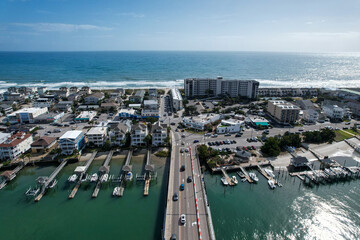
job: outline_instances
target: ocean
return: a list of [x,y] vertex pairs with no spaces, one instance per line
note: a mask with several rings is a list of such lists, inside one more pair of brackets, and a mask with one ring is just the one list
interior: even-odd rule
[[360,53],[282,53],[260,52],[192,52],[170,51],[111,51],[107,52],[0,52],[0,90],[4,90],[11,86],[20,86],[57,88],[63,86],[89,86],[93,88],[114,88],[119,87],[130,88],[161,87],[183,87],[183,78],[198,77],[213,77],[222,76],[229,79],[254,79],[260,81],[260,87],[323,87],[327,88],[352,87],[360,87]]

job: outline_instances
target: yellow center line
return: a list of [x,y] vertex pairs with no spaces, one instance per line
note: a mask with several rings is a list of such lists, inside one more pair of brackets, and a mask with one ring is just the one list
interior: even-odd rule
[[[179,213],[178,220],[179,222],[179,218],[181,214],[181,190],[179,190]],[[181,239],[181,224],[178,223],[179,227],[179,239]],[[179,171],[179,182],[181,185],[181,173],[179,169],[179,168],[175,171]],[[178,165],[181,167],[182,154],[180,152],[180,158],[178,159],[180,164]],[[178,188],[181,186],[177,186]]]

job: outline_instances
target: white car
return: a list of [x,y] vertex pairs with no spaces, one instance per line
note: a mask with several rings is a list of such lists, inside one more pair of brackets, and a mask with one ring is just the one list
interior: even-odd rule
[[180,220],[181,222],[181,224],[185,224],[186,222],[186,215],[185,214],[181,214]]

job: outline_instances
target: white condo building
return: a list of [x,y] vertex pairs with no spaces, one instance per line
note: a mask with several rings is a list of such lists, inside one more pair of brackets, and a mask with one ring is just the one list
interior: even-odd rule
[[205,125],[212,123],[221,119],[222,116],[218,114],[215,114],[211,113],[209,114],[202,114],[197,116],[189,117],[183,117],[183,121],[182,123],[187,127],[189,127],[201,131],[205,129]]
[[98,147],[103,146],[107,138],[107,127],[103,127],[94,127],[89,130],[86,134],[88,141],[89,144],[92,144]]
[[332,119],[343,119],[344,115],[345,112],[343,108],[342,108],[337,105],[324,105],[322,108],[322,109],[326,115],[328,117]]
[[254,99],[257,95],[257,91],[259,86],[259,82],[254,80],[225,80],[221,77],[215,79],[207,78],[194,78],[184,79],[185,97],[208,96],[212,96],[229,95],[230,97],[234,97],[241,96]]
[[131,135],[131,146],[140,146],[145,145],[144,140],[143,142],[144,138],[148,135],[148,130],[146,125],[141,123],[136,124],[138,125],[133,126],[132,132]]
[[19,156],[27,151],[31,148],[31,144],[33,143],[33,139],[32,134],[27,134],[23,132],[19,132],[15,134],[6,138],[3,143],[0,144],[0,159],[5,161],[10,160],[17,159]]
[[58,142],[59,146],[62,151],[61,153],[66,155],[70,155],[73,154],[73,151],[76,150],[80,151],[84,146],[85,144],[85,139],[84,134],[82,131],[78,130],[74,130],[72,131],[68,131],[63,135],[60,138]]
[[157,146],[166,144],[166,139],[168,135],[167,133],[167,129],[166,125],[162,125],[159,121],[152,125],[152,130],[151,128],[152,134],[152,145]]
[[180,89],[174,88],[172,88],[171,91],[171,99],[173,108],[177,111],[183,109],[183,99],[179,90]]

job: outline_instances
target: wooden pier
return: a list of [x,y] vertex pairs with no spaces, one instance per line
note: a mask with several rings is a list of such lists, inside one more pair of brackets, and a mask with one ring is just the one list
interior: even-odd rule
[[234,186],[235,184],[231,179],[224,168],[221,168],[221,173],[222,171],[223,175],[230,186]]
[[3,172],[0,176],[3,180],[0,184],[0,190],[6,186],[8,182],[9,182],[15,178],[17,173],[27,165],[28,161],[23,161],[25,162],[20,162],[20,164],[13,170],[8,170]]
[[[90,158],[86,163],[85,166],[75,168],[75,172],[80,174],[79,180],[77,182],[75,186],[70,194],[68,198],[71,199],[73,199],[75,196],[77,192],[81,185],[83,176],[85,175],[89,167],[95,158],[97,151],[93,152]],[[77,172],[78,171],[80,172]]]
[[144,195],[144,196],[148,196],[149,192],[150,180],[149,178],[145,180]]
[[241,172],[244,174],[245,178],[249,183],[253,183],[254,182],[250,177],[247,172],[244,168],[245,167],[240,167]]
[[264,170],[265,169],[263,169],[258,165],[257,164],[257,169],[261,175],[262,174],[267,180],[270,180],[274,182],[276,184],[278,183],[277,180],[268,175]]
[[107,156],[107,157],[102,167],[100,167],[99,172],[100,173],[101,173],[96,185],[96,186],[92,195],[92,198],[96,198],[98,196],[102,183],[101,176],[103,176],[105,174],[109,174],[109,168],[110,170],[109,164],[112,158],[114,151],[115,150],[111,150]]
[[39,177],[44,181],[40,183],[41,185],[41,190],[39,194],[35,199],[35,203],[36,202],[40,201],[43,196],[45,195],[46,191],[47,190],[49,185],[55,178],[67,163],[67,160],[63,160],[61,163],[54,171],[49,177]]

